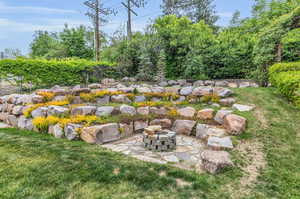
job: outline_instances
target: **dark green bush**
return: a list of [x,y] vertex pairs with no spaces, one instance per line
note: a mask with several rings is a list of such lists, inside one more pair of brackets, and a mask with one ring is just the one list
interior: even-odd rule
[[96,62],[79,59],[53,60],[31,59],[20,59],[12,60],[10,59],[0,60],[0,77],[6,79],[4,78],[17,77],[21,77],[23,83],[31,83],[36,86],[41,87],[55,85],[73,85],[87,82],[88,79],[91,82],[100,80],[98,78],[112,77],[116,78],[119,76],[118,71],[118,67],[114,66],[114,64],[106,62]]
[[293,102],[299,107],[300,107],[300,62],[295,62],[293,63],[281,63],[273,65],[270,69],[270,82],[271,82],[273,86],[277,87],[280,92]]

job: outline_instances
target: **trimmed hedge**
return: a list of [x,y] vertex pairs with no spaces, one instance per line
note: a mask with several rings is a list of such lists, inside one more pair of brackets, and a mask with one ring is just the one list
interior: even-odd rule
[[[18,77],[22,77],[22,82],[27,83],[31,82],[33,84],[40,87],[46,86],[57,85],[73,85],[77,84],[86,83],[88,77],[88,81],[99,81],[98,77],[99,78],[104,78],[108,77],[117,78],[119,77],[118,67],[111,63],[105,62],[96,62],[79,59],[54,60],[32,59],[26,59],[23,58],[14,60],[8,59],[0,60],[0,77],[3,78]],[[96,78],[92,77],[96,76]]]
[[300,62],[294,62],[292,63],[281,63],[273,65],[270,69],[270,81],[272,85],[278,88],[278,90],[290,100],[295,103],[299,108],[300,106]]

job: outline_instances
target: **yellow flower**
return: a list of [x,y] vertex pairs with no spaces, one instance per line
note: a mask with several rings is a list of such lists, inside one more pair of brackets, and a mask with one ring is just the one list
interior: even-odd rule
[[51,92],[46,92],[40,91],[42,92],[37,92],[37,95],[43,96],[45,102],[51,101],[55,96],[55,94]]

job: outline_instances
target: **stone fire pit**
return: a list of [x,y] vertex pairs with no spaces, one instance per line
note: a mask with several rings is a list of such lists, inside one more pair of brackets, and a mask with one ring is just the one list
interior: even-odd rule
[[176,149],[176,132],[175,132],[168,130],[163,130],[162,131],[161,126],[149,126],[147,129],[146,127],[143,133],[143,139],[144,147],[150,150],[155,151],[160,151],[158,152],[166,151],[170,151]]

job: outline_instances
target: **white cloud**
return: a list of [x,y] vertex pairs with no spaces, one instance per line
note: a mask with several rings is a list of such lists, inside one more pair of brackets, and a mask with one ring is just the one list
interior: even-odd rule
[[43,7],[25,6],[11,6],[7,5],[2,2],[0,2],[0,12],[3,13],[32,13],[43,14],[48,13],[46,14],[52,13],[61,14],[65,14],[70,13],[68,14],[78,13],[78,11],[74,10],[63,9],[53,8]]
[[231,12],[221,12],[217,13],[218,16],[223,17],[229,18],[233,16],[233,13]]

